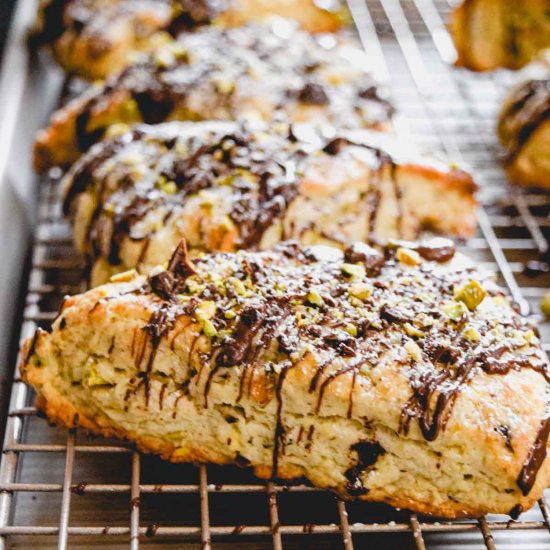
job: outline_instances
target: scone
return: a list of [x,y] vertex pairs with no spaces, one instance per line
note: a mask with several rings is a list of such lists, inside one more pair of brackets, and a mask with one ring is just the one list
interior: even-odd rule
[[50,127],[38,134],[35,150],[35,166],[40,172],[54,165],[64,165],[72,162],[93,143],[102,138],[106,130],[115,123],[157,123],[167,120],[197,120],[220,119],[239,120],[250,118],[267,120],[281,115],[294,121],[307,121],[353,127],[389,128],[393,108],[368,72],[368,61],[364,53],[355,43],[339,35],[315,37],[299,30],[292,22],[280,20],[267,25],[255,24],[226,30],[215,27],[207,27],[159,49],[126,68],[122,73],[96,85],[53,115]]
[[346,18],[345,8],[338,0],[331,2],[318,2],[314,0],[42,0],[40,6],[34,37],[34,42],[51,44],[56,58],[68,72],[92,80],[105,77],[123,68],[136,52],[148,51],[169,35],[173,36],[201,25],[212,23],[219,25],[238,25],[272,16],[281,16],[294,19],[306,30],[312,32],[335,32]]
[[105,282],[113,273],[133,268],[146,272],[156,265],[167,261],[178,242],[184,237],[193,254],[203,251],[233,251],[243,248],[266,249],[281,240],[297,239],[306,244],[329,243],[344,245],[357,239],[416,238],[423,229],[469,238],[475,230],[475,185],[467,173],[396,149],[389,137],[376,132],[357,131],[324,138],[307,125],[260,126],[253,128],[229,122],[189,123],[174,122],[153,126],[138,126],[121,136],[99,143],[73,166],[63,181],[65,211],[73,221],[76,247],[88,257],[91,267],[91,285]]
[[534,328],[515,312],[503,291],[473,266],[454,256],[452,245],[402,243],[381,253],[361,243],[344,251],[324,246],[304,248],[288,242],[271,252],[218,253],[191,261],[182,242],[165,269],[159,268],[147,278],[128,272],[111,283],[66,299],[50,333],[40,330],[23,346],[21,376],[38,392],[38,405],[50,421],[69,427],[78,426],[99,434],[128,438],[146,452],[154,452],[173,462],[194,461],[251,466],[258,476],[288,479],[305,477],[315,485],[336,491],[341,497],[378,501],[441,517],[478,516],[488,512],[516,514],[531,507],[550,481],[550,460],[546,458],[549,423],[550,372]]
[[451,21],[451,30],[458,54],[457,65],[480,71],[503,67],[518,69],[530,61],[540,50],[550,46],[550,12],[548,0],[523,0],[519,1],[501,0],[463,0],[453,13]]
[[547,55],[524,69],[526,78],[512,89],[505,99],[499,116],[498,127],[498,135],[506,151],[505,160],[506,169],[512,181],[523,185],[550,188],[550,51]]

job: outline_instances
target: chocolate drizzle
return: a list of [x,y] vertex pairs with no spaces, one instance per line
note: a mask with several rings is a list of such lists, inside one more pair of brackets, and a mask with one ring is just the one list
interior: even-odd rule
[[[147,57],[142,57],[79,98],[75,124],[75,144],[78,152],[84,152],[104,137],[107,128],[116,122],[157,124],[169,120],[240,120],[248,118],[255,104],[258,117],[263,120],[279,119],[316,122],[320,120],[341,127],[358,127],[379,128],[390,123],[394,109],[380,93],[362,94],[364,88],[376,89],[376,83],[364,70],[353,67],[348,60],[345,42],[328,49],[322,46],[315,37],[297,29],[288,37],[282,38],[269,25],[249,24],[241,28],[204,27],[156,50]],[[333,67],[346,76],[340,84],[326,77],[328,67]],[[289,39],[293,44],[293,56],[287,56]],[[215,4],[211,2],[192,2],[194,4]],[[308,106],[317,107],[309,114]],[[46,149],[52,145],[44,143]]]
[[550,407],[547,407],[546,415],[543,419],[527,458],[517,479],[517,484],[524,496],[528,496],[536,481],[537,474],[546,459],[548,442],[550,431]]
[[523,147],[540,126],[550,118],[550,79],[528,80],[514,91],[509,106],[502,116],[500,124],[503,128],[508,127],[506,134],[507,142],[505,163],[512,164],[522,151]]
[[[79,218],[79,197],[86,192],[95,202],[93,213],[81,217],[89,224],[78,233],[86,235],[87,254],[91,261],[102,258],[110,265],[122,265],[123,247],[142,243],[136,262],[128,267],[148,266],[150,256],[158,259],[158,233],[165,227],[190,240],[191,248],[212,249],[254,248],[262,246],[267,230],[281,228],[279,238],[302,237],[304,232],[311,232],[340,243],[338,235],[332,236],[317,226],[315,201],[304,196],[302,185],[309,171],[315,171],[320,154],[333,155],[344,154],[347,147],[373,154],[374,165],[370,169],[370,180],[365,182],[366,200],[377,197],[369,206],[369,234],[373,232],[380,196],[381,174],[390,168],[390,177],[395,179],[397,170],[392,160],[386,153],[367,144],[353,142],[344,137],[326,140],[316,134],[316,142],[306,142],[271,129],[265,134],[250,130],[245,125],[208,123],[194,127],[175,123],[153,127],[137,126],[132,131],[117,138],[104,141],[75,165],[65,180],[65,211]],[[287,213],[298,197],[303,197],[310,211],[306,220],[287,222]],[[424,256],[436,259],[435,255],[450,257],[454,249],[446,244],[428,249],[424,244],[418,249]],[[361,260],[369,273],[375,275],[382,260],[380,254],[372,251],[357,253],[370,256]],[[199,217],[197,231],[184,220],[195,216]],[[334,234],[339,230],[339,220],[333,220]],[[215,215],[206,216],[208,209],[215,210]],[[365,214],[360,207],[356,217]],[[319,217],[324,216],[324,210],[319,208]],[[159,280],[159,289],[166,283]]]

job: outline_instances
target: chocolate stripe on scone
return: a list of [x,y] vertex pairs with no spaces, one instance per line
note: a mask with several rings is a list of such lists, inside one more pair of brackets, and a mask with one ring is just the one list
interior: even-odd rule
[[449,243],[399,243],[380,251],[358,242],[344,251],[324,246],[304,248],[295,243],[281,244],[272,252],[204,255],[191,261],[182,242],[165,270],[159,267],[146,278],[130,272],[117,276],[111,283],[66,300],[50,334],[41,331],[23,347],[21,369],[24,379],[38,390],[40,406],[51,421],[69,426],[78,425],[97,433],[127,437],[143,450],[161,454],[166,460],[249,464],[260,477],[307,478],[315,485],[335,490],[341,497],[380,501],[430,514],[452,517],[522,511],[534,503],[550,480],[550,462],[546,457],[548,433],[549,365],[532,325],[516,313],[502,289],[462,257],[456,257]]
[[327,243],[346,244],[358,238],[415,238],[425,229],[467,237],[475,230],[475,187],[469,175],[459,170],[394,151],[382,143],[380,134],[361,131],[342,133],[337,137],[324,138],[308,125],[243,126],[233,123],[174,123],[153,126],[138,126],[122,136],[99,143],[75,165],[64,179],[65,209],[74,222],[76,247],[87,255],[92,265],[92,284],[104,283],[112,273],[136,267],[144,271],[167,260],[172,250],[183,237],[195,255],[200,251],[231,251],[241,248],[267,248],[280,240],[295,238],[305,243]]
[[[100,139],[113,124],[138,122],[157,123],[167,120],[194,120],[217,119],[240,120],[249,118],[267,120],[278,117],[301,122],[305,121],[349,127],[367,127],[382,130],[389,129],[393,108],[367,71],[368,62],[360,48],[338,35],[313,37],[282,20],[268,25],[253,24],[235,29],[206,28],[168,44],[129,66],[120,74],[111,78],[104,84],[98,84],[53,115],[51,126],[38,135],[35,150],[35,166],[40,172],[54,165],[67,165]],[[292,43],[292,56],[287,48]]]
[[237,26],[275,16],[292,18],[308,32],[333,32],[338,30],[346,16],[342,1],[324,2],[322,7],[316,0],[42,0],[32,40],[37,44],[52,43],[54,53],[58,61],[68,72],[92,80],[105,77],[123,68],[136,53],[150,50],[167,38],[206,24]]

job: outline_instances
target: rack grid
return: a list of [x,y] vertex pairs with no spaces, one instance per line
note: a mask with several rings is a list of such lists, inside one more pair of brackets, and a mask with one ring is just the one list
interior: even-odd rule
[[[97,545],[110,548],[163,548],[176,544],[181,548],[337,548],[479,548],[504,548],[540,549],[550,547],[550,511],[544,499],[514,522],[505,516],[489,516],[476,520],[442,521],[369,503],[344,503],[328,493],[306,485],[280,485],[256,480],[249,472],[235,468],[198,465],[169,465],[154,457],[140,455],[132,446],[114,440],[94,439],[77,430],[48,429],[33,407],[33,393],[15,374],[0,468],[0,548],[89,548]],[[545,350],[550,352],[550,323],[544,323],[537,310],[541,298],[550,285],[550,273],[533,276],[525,266],[548,253],[550,230],[550,197],[546,194],[509,187],[497,160],[499,151],[494,134],[494,122],[500,98],[512,80],[509,73],[474,74],[450,67],[455,52],[445,25],[453,2],[442,0],[348,0],[354,21],[371,61],[388,77],[394,98],[403,116],[400,130],[424,148],[437,151],[470,167],[480,185],[479,231],[465,247],[468,254],[496,272],[524,314],[538,318]],[[57,178],[51,177],[39,189],[38,224],[33,246],[31,269],[20,338],[28,338],[38,326],[47,327],[55,316],[63,295],[82,291],[82,260],[73,254],[69,230],[61,214]]]

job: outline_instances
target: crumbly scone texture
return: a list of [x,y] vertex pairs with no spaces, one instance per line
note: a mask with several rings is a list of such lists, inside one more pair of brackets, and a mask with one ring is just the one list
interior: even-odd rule
[[330,244],[345,245],[356,240],[375,239],[386,243],[390,238],[414,239],[425,229],[467,238],[475,231],[475,185],[468,174],[454,167],[432,162],[390,146],[395,142],[376,132],[352,131],[326,137],[307,124],[254,126],[231,123],[172,123],[153,126],[139,126],[120,136],[98,144],[75,164],[63,181],[66,211],[73,222],[76,247],[90,260],[92,286],[106,282],[112,274],[135,267],[146,274],[153,267],[166,261],[181,239],[185,238],[193,255],[203,251],[234,251],[238,249],[265,249],[282,240],[296,239],[305,244]]
[[508,173],[513,181],[523,185],[546,188],[550,188],[550,52],[547,53],[522,71],[527,77],[511,89],[505,99],[499,115],[498,126],[498,136],[506,152],[504,161]]
[[191,263],[182,242],[165,270],[160,268],[147,278],[128,272],[113,282],[66,300],[50,333],[40,330],[22,348],[21,376],[38,391],[38,403],[52,422],[131,439],[143,450],[176,462],[189,460],[250,465],[259,477],[291,478],[306,477],[315,485],[333,490],[343,497],[377,501],[445,517],[476,516],[490,512],[515,514],[530,507],[550,482],[550,462],[546,457],[549,424],[549,364],[532,326],[512,309],[509,300],[490,278],[454,254],[452,245],[441,243],[400,243],[381,252],[363,244],[354,244],[344,251],[322,246],[303,248],[288,242],[269,252],[205,255]]
[[291,18],[307,31],[317,33],[336,32],[347,18],[346,10],[338,0],[321,8],[315,0],[41,0],[40,7],[33,35],[34,42],[51,44],[56,59],[67,72],[92,80],[103,78],[123,68],[137,53],[150,50],[170,36],[175,36],[203,25],[237,26],[275,16]]
[[519,69],[533,59],[539,51],[550,46],[550,14],[547,0],[523,0],[519,2],[511,2],[507,0],[464,0],[456,8],[452,15],[450,26],[458,56],[457,65],[478,71],[491,70],[501,67]]
[[[53,115],[50,126],[37,136],[35,151],[35,166],[40,172],[52,166],[69,164],[103,136],[113,124],[142,122],[156,124],[168,120],[230,120],[283,118],[294,121],[349,127],[366,127],[381,130],[390,129],[393,108],[384,91],[368,72],[368,59],[357,44],[342,35],[313,36],[297,28],[291,21],[277,20],[269,24],[252,24],[237,28],[208,27],[164,45],[133,63],[119,74],[85,92]],[[290,56],[288,44],[293,44]]]

